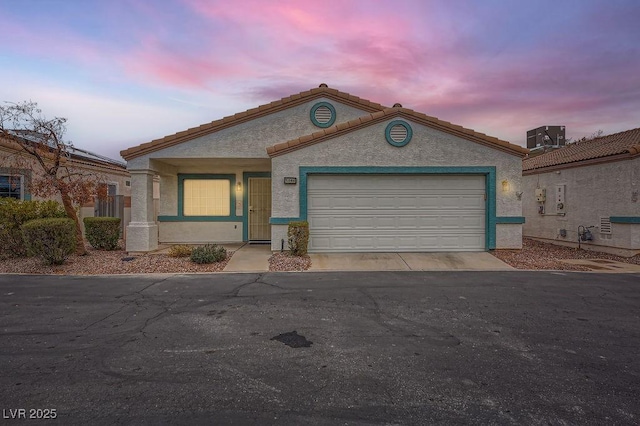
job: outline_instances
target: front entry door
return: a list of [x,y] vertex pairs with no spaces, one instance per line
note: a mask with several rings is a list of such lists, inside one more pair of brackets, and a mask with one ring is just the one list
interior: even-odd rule
[[271,178],[252,177],[248,179],[248,196],[249,206],[248,211],[249,241],[271,241],[271,236],[269,220],[271,216]]

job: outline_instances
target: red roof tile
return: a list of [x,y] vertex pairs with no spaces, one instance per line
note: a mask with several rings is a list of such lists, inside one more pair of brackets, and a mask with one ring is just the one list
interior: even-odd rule
[[640,153],[640,128],[630,130],[600,137],[594,139],[577,142],[556,150],[545,153],[535,157],[525,159],[523,162],[523,171],[526,171],[556,166],[567,165],[600,158],[604,158],[622,154],[627,154],[634,157]]
[[229,116],[192,128],[121,151],[122,157],[128,161],[134,158],[197,138],[247,121],[301,104],[315,98],[325,97],[371,112],[384,110],[384,106],[322,85],[322,86],[296,94]]
[[387,120],[392,116],[400,116],[432,128],[487,146],[522,157],[526,155],[529,151],[523,147],[461,127],[409,109],[400,107],[394,107],[371,113],[344,123],[339,124],[327,129],[323,132],[318,132],[295,139],[299,143],[285,147],[282,143],[267,149],[268,155],[272,157],[285,154],[289,152],[309,146],[350,131],[382,121]]

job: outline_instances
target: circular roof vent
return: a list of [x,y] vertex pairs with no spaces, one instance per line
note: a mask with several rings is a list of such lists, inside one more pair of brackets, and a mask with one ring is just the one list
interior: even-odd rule
[[310,117],[312,122],[318,127],[325,128],[329,127],[333,125],[336,119],[336,113],[335,109],[332,105],[327,102],[319,102],[314,105],[311,110]]
[[395,120],[388,124],[385,131],[385,136],[388,143],[394,146],[398,147],[402,147],[408,144],[412,137],[412,130],[410,126],[407,122],[400,120]]
[[324,88],[328,87],[328,85],[324,83],[321,83],[319,86],[319,88],[323,88],[324,86]]
[[317,108],[314,114],[315,119],[321,124],[325,124],[332,120],[332,113],[330,109],[328,107],[324,106],[319,106],[321,107]]
[[407,137],[408,133],[408,129],[404,126],[400,124],[395,124],[390,130],[390,137],[394,142],[399,143],[403,142]]
[[396,103],[392,106],[395,108],[402,108],[402,104],[398,103]]

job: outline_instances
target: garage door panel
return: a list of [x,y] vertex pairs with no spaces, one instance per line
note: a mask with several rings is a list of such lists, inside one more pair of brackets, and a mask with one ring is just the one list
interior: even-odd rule
[[472,251],[485,250],[485,176],[346,175],[342,176],[310,176],[308,183],[308,216],[311,234],[309,250],[314,251]]

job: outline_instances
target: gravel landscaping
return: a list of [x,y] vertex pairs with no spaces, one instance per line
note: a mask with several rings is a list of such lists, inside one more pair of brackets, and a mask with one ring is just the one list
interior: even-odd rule
[[[59,266],[45,266],[39,258],[17,258],[0,260],[0,273],[50,274],[69,275],[133,274],[140,273],[209,273],[222,271],[233,255],[232,251],[227,251],[227,258],[221,262],[200,265],[192,262],[187,258],[179,258],[171,257],[166,254],[146,254],[130,256],[124,250],[106,251],[99,251],[89,247],[87,256],[70,256],[64,264]],[[628,258],[609,254],[555,245],[524,238],[522,250],[496,250],[491,253],[501,260],[518,269],[535,270],[558,270],[587,271],[592,270],[584,266],[565,263],[561,259],[604,259],[633,264],[640,265],[640,255]],[[269,259],[269,271],[303,271],[309,269],[311,262],[309,256],[299,257],[284,253],[276,252]]]
[[619,262],[640,265],[640,254],[629,258],[605,253],[562,246],[530,239],[524,237],[522,250],[495,250],[491,253],[496,257],[508,264],[518,269],[533,270],[560,270],[583,271],[589,271],[592,269],[579,265],[573,265],[560,261],[563,259],[602,259],[611,260]]
[[227,258],[221,262],[206,264],[196,264],[187,257],[177,258],[171,257],[166,254],[147,254],[132,256],[128,255],[124,250],[106,251],[99,251],[88,247],[88,254],[84,256],[71,255],[63,265],[55,266],[44,265],[40,258],[19,258],[0,260],[0,273],[50,274],[69,275],[135,274],[140,273],[192,273],[197,272],[206,273],[222,271],[234,253],[227,251]]
[[311,265],[311,259],[307,256],[294,256],[286,252],[275,252],[269,259],[269,271],[303,271],[308,269]]

